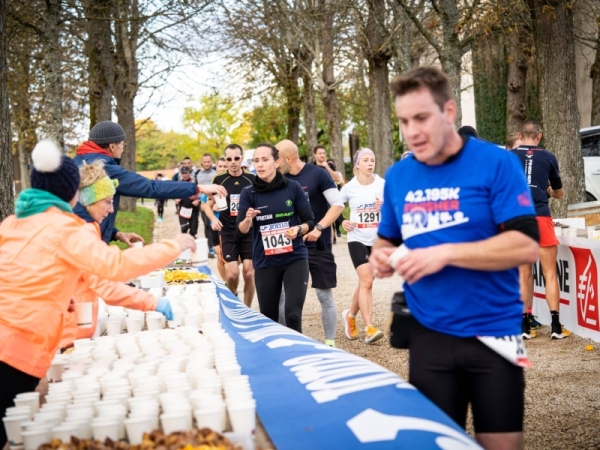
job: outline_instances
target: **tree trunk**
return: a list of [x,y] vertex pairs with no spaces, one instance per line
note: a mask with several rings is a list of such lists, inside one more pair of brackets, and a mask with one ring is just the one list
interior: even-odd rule
[[366,40],[365,51],[369,65],[368,71],[369,83],[369,101],[368,120],[371,124],[372,136],[368,137],[373,144],[372,149],[376,156],[376,163],[375,172],[383,176],[387,168],[393,164],[393,152],[390,91],[388,62],[391,57],[391,51],[387,43],[387,34],[380,24],[384,22],[386,14],[386,7],[385,0],[373,0],[368,2],[369,8],[369,15],[366,32]]
[[90,128],[100,121],[111,120],[112,115],[113,73],[111,26],[113,7],[113,0],[88,0],[86,11],[88,34],[87,46],[89,81]]
[[442,21],[443,47],[441,54],[439,55],[441,64],[445,73],[448,76],[455,99],[457,107],[456,125],[460,126],[462,122],[461,93],[462,58],[464,51],[462,50],[458,32],[459,24],[459,15],[458,2],[455,0],[441,0],[439,4],[441,23]]
[[59,26],[61,6],[61,0],[46,0],[46,5],[47,9],[43,15],[45,20],[44,41],[44,62],[43,66],[45,86],[44,87],[45,94],[44,99],[44,115],[47,127],[47,137],[58,142],[62,149],[64,145],[63,112],[63,88],[62,73],[60,63],[60,42]]
[[[134,100],[138,90],[138,80],[139,74],[136,56],[139,33],[139,18],[137,6],[137,0],[127,2],[119,0],[117,12],[118,21],[115,28],[116,43],[115,62],[115,83],[114,87],[116,102],[116,111],[119,123],[123,128],[126,134],[126,149],[122,156],[121,166],[130,171],[136,171],[136,145],[134,107]],[[118,209],[123,211],[136,212],[136,198],[130,197],[122,197]]]
[[[543,122],[544,146],[557,155],[566,197],[560,201],[553,201],[551,205],[553,217],[567,217],[567,205],[585,201],[585,180],[579,133],[580,122],[577,102],[573,12],[565,0],[528,0],[533,21],[540,104]],[[560,64],[557,64],[557,55],[560,55]]]
[[594,63],[591,68],[590,75],[593,79],[592,84],[592,102],[591,121],[591,125],[594,126],[600,125],[600,23],[598,27],[598,35],[596,43],[596,53]]
[[313,83],[312,76],[309,70],[310,65],[307,65],[305,60],[305,66],[302,72],[303,90],[304,126],[305,124],[307,154],[310,155],[314,148],[318,144],[317,133],[316,114],[315,93]]
[[508,71],[507,90],[506,94],[507,102],[506,133],[508,135],[513,132],[520,131],[523,124],[527,117],[526,88],[527,76],[527,68],[529,55],[525,54],[523,42],[529,42],[530,38],[525,30],[520,29],[516,34],[509,39],[508,49]]
[[330,154],[330,158],[334,160],[336,167],[343,168],[343,153],[340,106],[337,98],[335,77],[334,72],[334,30],[335,0],[324,0],[323,5],[322,54],[322,74],[323,82],[321,91],[325,112],[329,140]]
[[287,127],[286,138],[298,144],[300,124],[300,104],[301,106],[300,90],[298,84],[298,78],[289,77],[291,78],[287,80],[284,90],[286,97]]
[[7,216],[11,215],[14,211],[13,180],[13,161],[11,143],[11,129],[9,103],[7,84],[7,71],[8,69],[6,55],[7,55],[6,36],[6,21],[7,15],[5,0],[0,1],[0,221],[4,220]]
[[473,76],[476,120],[478,135],[489,141],[501,144],[505,142],[506,136],[507,74],[507,62],[504,41],[500,33],[494,33],[482,39],[472,50]]
[[20,184],[20,190],[24,190],[30,187],[29,166],[29,160],[30,154],[24,139],[20,139],[18,143],[18,156],[19,162]]

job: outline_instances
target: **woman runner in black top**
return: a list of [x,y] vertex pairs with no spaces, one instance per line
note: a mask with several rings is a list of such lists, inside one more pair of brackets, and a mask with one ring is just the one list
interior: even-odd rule
[[301,236],[314,228],[314,216],[306,195],[298,183],[283,176],[278,169],[279,151],[271,144],[260,144],[255,151],[253,160],[257,175],[252,186],[248,186],[241,192],[237,225],[241,234],[246,234],[253,228],[253,261],[256,290],[261,313],[277,322],[279,318],[279,300],[283,282],[286,296],[285,317],[287,326],[301,333],[302,310],[306,295],[308,278],[308,251]]

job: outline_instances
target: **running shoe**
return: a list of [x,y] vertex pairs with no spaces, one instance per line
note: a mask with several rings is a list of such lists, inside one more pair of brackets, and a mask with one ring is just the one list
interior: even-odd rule
[[335,348],[335,340],[326,340],[325,342],[325,346],[326,345],[330,347]]
[[163,222],[163,218],[162,217],[158,217],[157,220],[157,222],[162,223]]
[[570,336],[571,332],[565,328],[560,323],[558,324],[552,324],[551,337],[551,339],[562,339]]
[[529,324],[530,322],[531,329],[536,330],[541,328],[542,326],[542,324],[536,320],[536,316],[532,315],[533,314],[528,314]]
[[356,318],[349,317],[349,310],[343,310],[342,315],[344,326],[345,333],[348,339],[353,340],[358,339],[358,331],[356,325]]
[[209,250],[208,257],[210,258],[214,258],[216,257],[216,253],[214,249],[215,248],[210,248]]
[[365,330],[366,336],[364,340],[366,344],[371,344],[379,340],[384,336],[383,332],[374,327],[374,326],[370,324],[370,325],[367,326]]
[[522,321],[522,337],[525,339],[531,339],[535,337],[536,337],[536,332],[532,330],[528,317],[524,317]]

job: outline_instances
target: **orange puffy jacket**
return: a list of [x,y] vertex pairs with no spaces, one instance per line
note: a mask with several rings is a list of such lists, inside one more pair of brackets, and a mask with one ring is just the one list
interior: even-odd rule
[[13,215],[5,219],[0,225],[0,361],[28,374],[40,378],[45,375],[58,348],[61,339],[65,315],[82,274],[93,275],[112,281],[125,281],[145,274],[170,263],[180,254],[179,244],[171,239],[139,248],[131,248],[123,251],[115,246],[107,246],[99,237],[97,227],[84,226],[85,222],[73,214],[52,207],[44,212],[19,219]]

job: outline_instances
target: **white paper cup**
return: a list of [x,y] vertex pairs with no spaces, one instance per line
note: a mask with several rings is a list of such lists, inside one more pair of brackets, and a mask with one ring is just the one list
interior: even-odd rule
[[97,418],[92,421],[92,434],[94,439],[103,442],[107,437],[114,441],[118,441],[118,419],[112,418]]
[[21,424],[29,420],[31,418],[27,415],[10,415],[12,416],[7,416],[2,419],[7,437],[9,442],[11,446],[18,445],[22,445],[21,428]]
[[227,199],[221,195],[217,195],[219,194],[213,196],[215,203],[217,207],[218,211],[222,211],[227,210]]
[[106,322],[106,328],[108,336],[115,336],[120,334],[121,332],[122,323],[122,319],[118,318],[120,319],[111,319],[107,321]]
[[22,431],[21,434],[23,440],[24,450],[37,450],[40,445],[50,442],[51,432],[51,428],[41,428],[33,430]]
[[163,433],[167,435],[173,432],[180,431],[186,431],[191,428],[191,412],[177,412],[179,413],[168,414],[164,414],[160,415],[160,421],[162,425]]
[[52,428],[53,435],[53,439],[60,439],[64,443],[69,443],[71,440],[71,436],[75,436],[75,437],[79,438],[79,424],[67,423],[56,427]]
[[566,231],[566,236],[569,237],[577,237],[577,231],[579,231],[575,228],[567,228]]
[[228,405],[227,409],[232,427],[233,431],[237,433],[254,433],[256,424],[255,407],[251,402],[238,405]]
[[50,367],[46,375],[49,382],[58,382],[62,380],[62,376],[64,369],[67,364],[66,362],[53,362]]
[[226,409],[224,404],[197,409],[194,413],[197,428],[202,428],[206,427],[221,434],[225,430],[226,424]]
[[144,321],[143,317],[138,318],[138,317],[134,318],[128,318],[126,319],[127,331],[129,333],[137,333],[142,331]]
[[68,418],[63,424],[72,424],[78,427],[77,437],[81,439],[92,439],[92,438],[91,417],[82,419],[76,418]]
[[91,328],[93,320],[93,304],[89,302],[85,302],[83,303],[75,303],[74,307],[77,321],[78,328]]
[[14,400],[16,406],[30,406],[32,414],[34,414],[39,411],[40,401],[40,392],[27,392],[23,393],[17,394]]
[[127,437],[130,445],[137,445],[141,444],[143,435],[145,433],[152,433],[152,426],[151,419],[148,415],[144,417],[138,417],[126,419],[124,422],[126,427]]
[[163,329],[163,322],[161,317],[155,317],[147,316],[146,318],[146,322],[148,330],[153,331],[155,331]]
[[198,263],[201,262],[208,262],[208,242],[206,238],[195,239],[196,247],[196,251],[192,255],[192,262]]
[[129,418],[132,419],[149,419],[150,423],[150,431],[155,430],[160,428],[158,411],[155,412],[151,411],[136,412],[131,412]]
[[32,418],[35,413],[32,412],[32,409],[30,405],[20,405],[22,406],[18,406],[8,407],[5,411],[5,417],[16,416],[22,416],[24,415],[30,418]]
[[562,235],[562,227],[560,226],[554,226],[555,235],[557,236],[557,237]]
[[135,242],[133,242],[131,246],[133,248],[143,248],[144,244],[143,242],[139,241]]
[[388,262],[392,268],[395,268],[399,260],[410,252],[410,250],[403,244],[397,248],[390,256],[388,260]]

